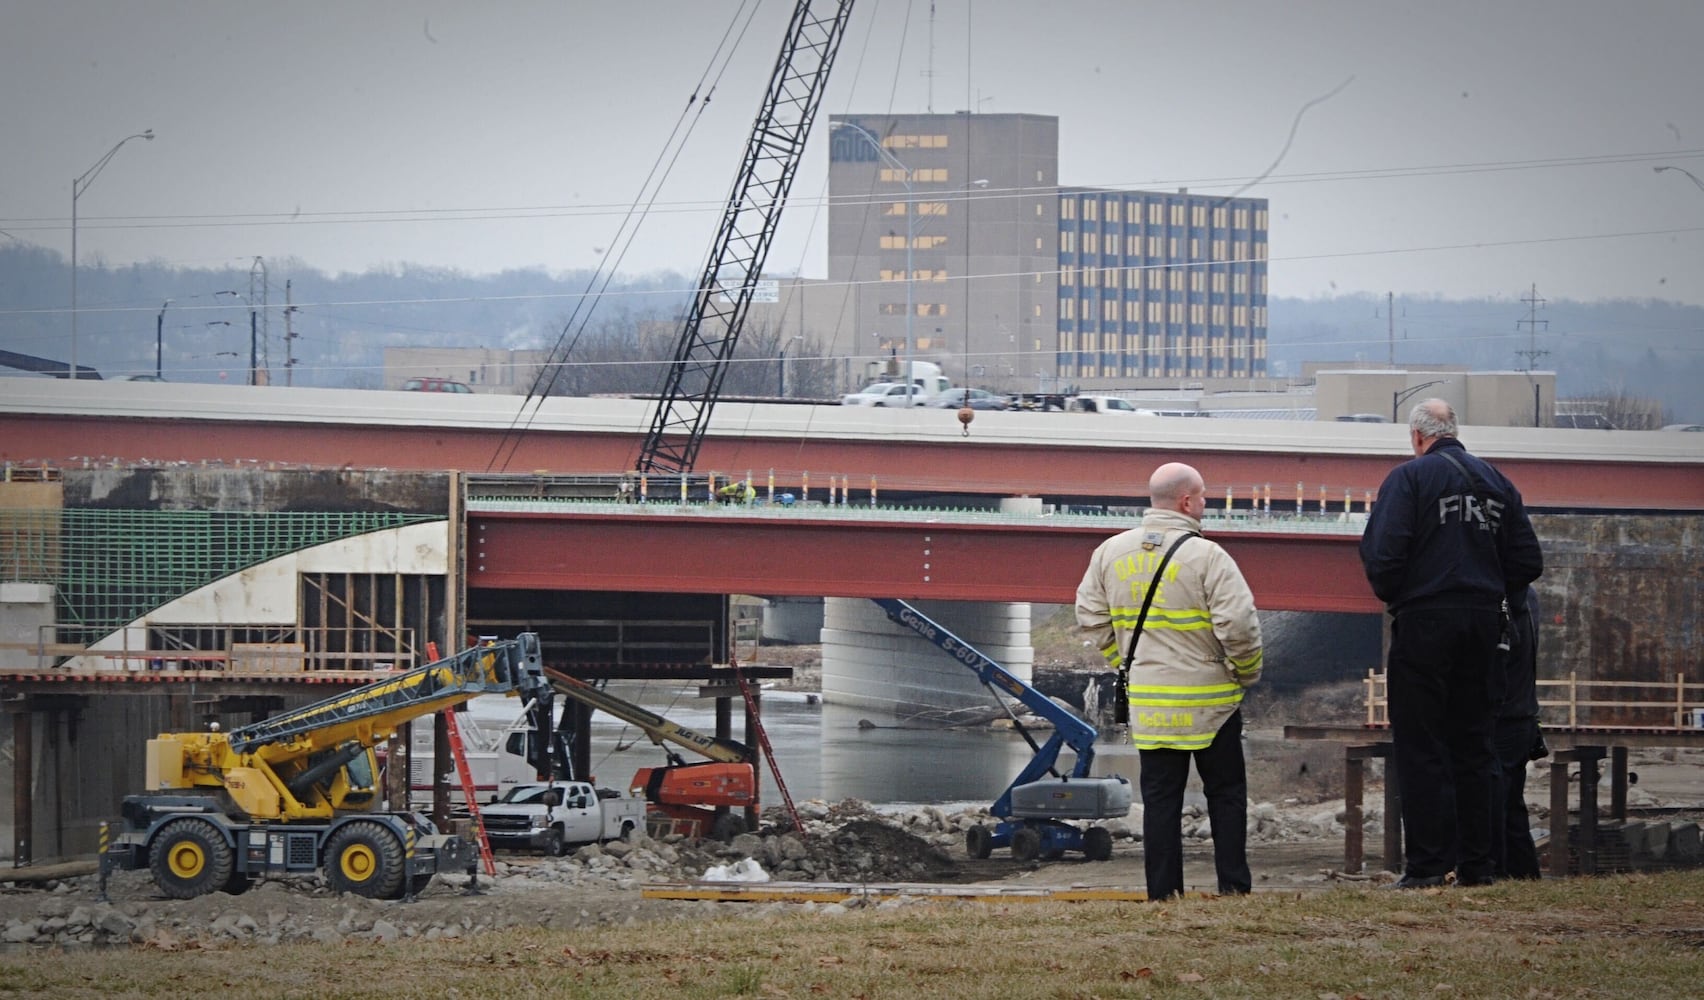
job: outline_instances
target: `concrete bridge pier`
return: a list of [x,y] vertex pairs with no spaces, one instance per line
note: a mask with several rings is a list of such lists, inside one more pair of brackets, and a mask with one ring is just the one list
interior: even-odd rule
[[[873,601],[857,598],[826,598],[821,636],[823,669],[822,688],[824,702],[881,712],[902,720],[975,721],[998,712],[992,695],[981,685],[974,673],[907,629],[893,624]],[[1029,603],[985,603],[914,601],[916,607],[1022,679],[1031,679],[1033,663]]]

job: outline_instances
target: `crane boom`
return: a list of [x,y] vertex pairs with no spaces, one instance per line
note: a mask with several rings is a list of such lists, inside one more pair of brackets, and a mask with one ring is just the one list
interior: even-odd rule
[[711,760],[726,763],[745,763],[751,761],[751,753],[744,744],[700,733],[665,718],[578,679],[546,666],[543,671],[544,678],[552,689],[566,697],[588,705],[638,728],[660,747],[666,742],[673,743]]
[[664,383],[652,423],[636,464],[636,471],[674,473],[691,471],[766,258],[853,6],[853,0],[798,0],[743,157]]
[[362,733],[386,730],[406,721],[449,707],[485,693],[529,695],[542,684],[536,674],[540,660],[537,633],[523,633],[516,641],[469,649],[404,673],[229,732],[226,738],[232,751],[245,754],[266,745],[307,738],[325,746],[336,745]]

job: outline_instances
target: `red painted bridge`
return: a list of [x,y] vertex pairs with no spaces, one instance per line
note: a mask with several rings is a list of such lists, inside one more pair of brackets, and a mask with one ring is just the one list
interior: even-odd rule
[[[903,495],[1027,496],[1051,501],[1135,499],[1158,464],[1185,460],[1203,471],[1216,509],[1228,494],[1244,512],[1254,496],[1275,515],[1293,514],[1300,498],[1320,523],[1277,530],[1280,520],[1246,516],[1211,532],[1239,559],[1263,608],[1318,611],[1377,611],[1359,567],[1354,527],[1328,523],[1346,504],[1361,512],[1389,469],[1409,456],[1402,428],[1370,424],[1115,417],[1083,414],[983,412],[964,433],[953,411],[725,403],[717,408],[698,460],[698,471],[753,478],[817,503],[740,512],[678,506],[678,478],[648,479],[649,504],[506,509],[469,503],[468,586],[476,588],[861,596],[1068,603],[1093,546],[1131,520],[955,516],[931,511],[864,516],[847,507],[824,507],[832,482],[851,489],[865,508],[872,490],[889,506]],[[524,407],[519,397],[366,391],[11,379],[0,409],[0,459],[16,464],[204,463],[229,467],[302,466],[600,475],[631,469],[650,421],[650,403],[639,399],[551,398]],[[1704,511],[1704,434],[1468,427],[1463,440],[1510,475],[1533,508],[1622,511]]]
[[[1293,509],[1298,490],[1309,505],[1365,502],[1391,467],[1409,456],[1402,428],[1375,424],[1116,417],[1090,414],[982,412],[964,435],[953,411],[725,403],[717,407],[696,466],[700,472],[755,476],[761,489],[773,471],[780,489],[823,496],[831,476],[859,491],[1016,495],[1049,498],[1132,496],[1142,490],[1152,469],[1166,461],[1186,461],[1200,468],[1215,499],[1229,491],[1244,505],[1253,490],[1269,491],[1274,509]],[[651,403],[637,399],[550,398],[524,407],[519,397],[290,388],[99,382],[9,378],[0,405],[0,462],[62,465],[150,462],[601,474],[631,469],[650,421]],[[1704,434],[1470,427],[1461,433],[1471,450],[1496,462],[1521,489],[1530,506],[1554,509],[1704,511]]]
[[[815,510],[700,508],[683,512],[669,506],[565,505],[553,510],[497,510],[491,505],[469,504],[467,582],[471,588],[757,594],[779,596],[889,597],[989,602],[1010,601],[1069,604],[1093,549],[1108,536],[1135,524],[1132,518],[914,514],[905,520],[849,509]],[[1263,610],[1377,612],[1383,608],[1368,589],[1358,558],[1359,532],[1352,527],[1267,525],[1253,518],[1205,530],[1237,559]]]

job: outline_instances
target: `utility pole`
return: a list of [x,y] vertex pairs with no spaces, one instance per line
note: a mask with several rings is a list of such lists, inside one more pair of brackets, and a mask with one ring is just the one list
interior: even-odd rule
[[256,256],[251,267],[248,299],[251,313],[250,385],[270,385],[269,362],[267,356],[267,279],[263,257]]
[[1394,292],[1387,292],[1387,326],[1388,364],[1393,371],[1395,367],[1394,342]]
[[284,317],[286,325],[286,357],[285,361],[286,375],[286,386],[293,386],[293,365],[298,360],[293,357],[293,341],[297,336],[293,330],[293,314],[296,310],[292,303],[292,280],[286,279],[286,306],[284,310]]
[[1541,325],[1547,329],[1548,320],[1540,320],[1536,318],[1537,309],[1547,302],[1536,297],[1536,285],[1534,284],[1529,292],[1529,296],[1521,300],[1530,306],[1527,320],[1517,320],[1517,331],[1524,325],[1529,329],[1529,348],[1523,351],[1517,349],[1516,354],[1526,359],[1526,370],[1530,372],[1536,368],[1536,361],[1551,352],[1536,348],[1536,334]]
[[1546,302],[1536,296],[1536,283],[1530,286],[1529,296],[1521,300],[1528,304],[1529,312],[1527,320],[1517,320],[1517,331],[1523,325],[1528,327],[1529,335],[1529,347],[1526,351],[1516,350],[1516,354],[1526,359],[1526,371],[1533,388],[1533,427],[1543,427],[1540,386],[1533,375],[1538,359],[1551,352],[1536,348],[1536,334],[1541,323],[1547,330],[1548,320],[1540,320],[1536,318],[1537,309]]

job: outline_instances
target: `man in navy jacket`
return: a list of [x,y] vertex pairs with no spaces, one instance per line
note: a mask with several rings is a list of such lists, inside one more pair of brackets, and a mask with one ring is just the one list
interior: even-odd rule
[[1458,440],[1454,410],[1444,400],[1428,399],[1415,407],[1410,418],[1410,442],[1416,458],[1393,470],[1382,484],[1359,549],[1368,580],[1393,617],[1387,674],[1389,706],[1407,844],[1407,863],[1400,889],[1441,885],[1452,869],[1462,885],[1489,884],[1493,879],[1492,830],[1496,767],[1492,743],[1495,707],[1501,696],[1502,664],[1498,647],[1504,636],[1509,597],[1519,597],[1542,572],[1542,552],[1517,490],[1498,470],[1468,453]]

